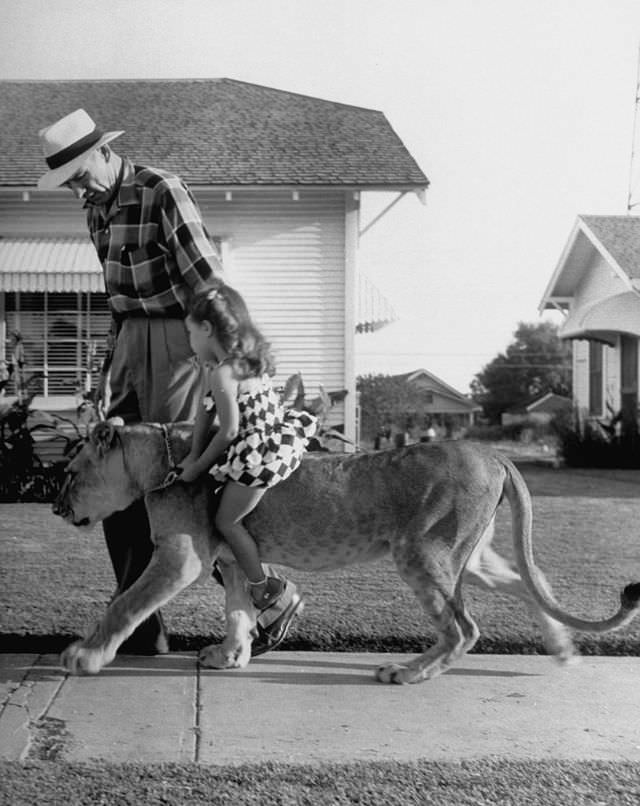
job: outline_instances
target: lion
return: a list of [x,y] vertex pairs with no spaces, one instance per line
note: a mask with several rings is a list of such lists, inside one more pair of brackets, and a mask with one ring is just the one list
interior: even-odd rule
[[[297,472],[267,492],[256,509],[244,519],[264,561],[307,571],[324,571],[375,560],[390,552],[401,578],[409,585],[438,632],[435,644],[405,665],[388,663],[376,668],[377,680],[387,683],[414,683],[438,676],[473,647],[480,634],[463,601],[463,583],[468,582],[524,600],[541,628],[547,651],[561,661],[569,661],[575,652],[568,628],[600,633],[624,627],[638,612],[640,583],[629,584],[622,592],[619,610],[607,620],[589,621],[565,613],[554,598],[549,584],[535,564],[532,551],[532,502],[527,486],[514,464],[497,452],[462,441],[418,444],[369,453],[339,454],[307,454]],[[102,620],[87,637],[68,646],[60,661],[70,673],[96,673],[115,658],[119,646],[144,619],[194,582],[209,579],[215,561],[221,570],[225,591],[226,636],[221,643],[205,647],[199,654],[203,666],[219,669],[244,668],[249,663],[256,616],[247,591],[246,580],[214,526],[215,501],[209,476],[191,484],[162,485],[169,471],[188,453],[192,429],[188,424],[119,426],[100,422],[68,466],[66,479],[53,510],[75,526],[90,526],[144,496],[156,549],[147,568],[134,584],[111,601]],[[515,565],[497,554],[491,545],[495,513],[504,496],[511,508]]]

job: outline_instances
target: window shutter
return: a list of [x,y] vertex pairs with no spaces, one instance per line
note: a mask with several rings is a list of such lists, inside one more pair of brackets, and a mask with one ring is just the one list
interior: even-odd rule
[[[24,353],[24,378],[40,376],[30,384],[30,391],[40,395],[63,395],[74,396],[96,385],[100,368],[106,352],[106,342],[111,320],[105,293],[48,293],[16,292],[6,294],[5,309],[7,340],[5,355],[7,362],[12,361],[13,343],[10,335],[16,331],[21,335]],[[8,391],[15,394],[16,385],[14,377]]]

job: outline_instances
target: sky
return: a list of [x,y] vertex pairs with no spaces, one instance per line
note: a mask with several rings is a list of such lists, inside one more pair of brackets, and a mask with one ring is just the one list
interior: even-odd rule
[[[423,367],[463,393],[476,374],[511,342],[519,322],[559,321],[557,315],[540,315],[538,307],[578,215],[627,215],[630,186],[632,204],[640,201],[640,120],[634,129],[640,36],[639,0],[276,0],[112,0],[105,4],[74,0],[0,0],[0,79],[230,78],[382,111],[431,183],[424,206],[415,194],[407,194],[361,238],[359,265],[394,307],[398,320],[381,331],[356,337],[356,372],[402,373]],[[363,194],[362,228],[393,201],[396,194]]]

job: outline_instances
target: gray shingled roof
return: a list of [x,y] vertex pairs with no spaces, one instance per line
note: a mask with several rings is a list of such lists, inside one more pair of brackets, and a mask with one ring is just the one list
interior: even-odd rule
[[174,172],[193,185],[289,185],[370,186],[424,188],[429,182],[381,112],[347,105],[224,78],[203,80],[0,81],[0,186],[34,185],[45,169],[37,135],[38,130],[77,108],[84,107],[103,130],[126,129],[126,133],[113,144],[115,149],[137,162]]
[[610,253],[623,271],[632,279],[640,279],[640,217],[628,215],[624,216],[597,216],[581,215],[580,219],[584,222],[606,250]]

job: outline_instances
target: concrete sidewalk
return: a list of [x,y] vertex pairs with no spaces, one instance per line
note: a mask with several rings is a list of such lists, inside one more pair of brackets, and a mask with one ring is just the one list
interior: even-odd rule
[[244,672],[199,669],[195,655],[187,653],[151,658],[120,656],[97,677],[69,677],[58,668],[56,656],[0,655],[0,759],[103,760],[114,762],[197,762],[210,765],[253,763],[269,760],[292,763],[362,760],[461,760],[491,755],[509,759],[591,759],[640,761],[640,658],[582,658],[579,664],[562,668],[545,656],[471,655],[439,679],[414,686],[388,686],[375,682],[372,672],[377,664],[413,656],[383,654],[276,652],[255,659]]

